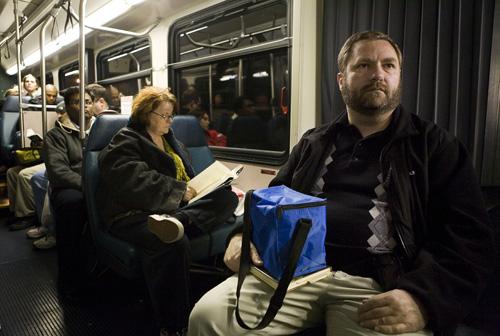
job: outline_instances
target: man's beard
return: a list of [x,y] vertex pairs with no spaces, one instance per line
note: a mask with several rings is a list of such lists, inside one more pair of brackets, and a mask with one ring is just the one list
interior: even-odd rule
[[[399,105],[401,97],[402,86],[400,81],[398,86],[394,91],[390,92],[387,86],[381,82],[375,82],[356,91],[351,90],[348,84],[345,84],[341,91],[342,96],[345,103],[349,108],[361,114],[370,116],[381,115],[394,110]],[[376,90],[382,91],[382,93]]]

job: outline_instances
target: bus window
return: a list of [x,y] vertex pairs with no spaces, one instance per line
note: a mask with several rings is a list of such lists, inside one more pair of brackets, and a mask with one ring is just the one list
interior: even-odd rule
[[288,1],[268,1],[256,4],[252,1],[240,2],[236,5],[223,3],[210,8],[174,23],[170,36],[175,49],[170,53],[171,74],[174,80],[174,91],[180,99],[180,112],[202,116],[196,109],[207,113],[210,119],[210,128],[227,136],[227,148],[212,148],[216,157],[271,164],[281,164],[286,157],[289,142],[288,75],[288,60],[290,49],[288,26]]
[[[79,70],[79,62],[75,61],[60,68],[58,73],[59,81],[59,89],[62,90],[69,87],[79,85],[80,81]],[[86,66],[85,75],[86,84],[93,83],[95,79],[94,74],[93,57],[94,59],[93,49],[86,49],[85,53],[86,63],[89,66]]]
[[178,46],[178,61],[183,61],[216,54],[225,53],[225,52],[280,39],[287,37],[287,4],[283,1],[276,1],[270,5],[269,3],[256,5],[252,3],[236,8],[227,8],[223,14],[218,13],[213,16],[222,16],[217,20],[209,19],[208,23],[203,20],[199,22],[193,21],[178,30],[176,36],[176,43]]
[[117,111],[121,110],[120,98],[124,96],[135,96],[141,88],[151,85],[151,53],[149,39],[133,39],[128,41],[104,50],[99,53],[97,57],[98,77],[98,83],[106,87],[111,100],[110,104],[110,108]]
[[79,85],[79,66],[78,61],[77,61],[60,68],[59,73],[59,82],[60,88],[61,90],[69,87]]
[[100,52],[97,58],[98,70],[98,80],[107,79],[151,68],[151,55],[149,43],[147,39],[129,41],[124,44],[107,49]]
[[[53,76],[51,72],[46,72],[45,78],[46,82],[46,84],[54,84],[54,81]],[[41,87],[41,78],[40,76],[36,76],[37,80]]]

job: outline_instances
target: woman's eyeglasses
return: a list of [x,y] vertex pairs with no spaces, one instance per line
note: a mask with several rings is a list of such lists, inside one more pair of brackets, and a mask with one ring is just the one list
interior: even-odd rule
[[173,120],[175,116],[176,115],[164,115],[153,111],[150,113],[152,113],[161,117],[162,119],[167,120],[173,121]]

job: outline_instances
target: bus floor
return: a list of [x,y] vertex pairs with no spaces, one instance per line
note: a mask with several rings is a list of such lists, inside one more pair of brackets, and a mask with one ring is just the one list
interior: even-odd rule
[[[40,251],[34,250],[31,240],[27,239],[24,231],[11,232],[5,224],[7,210],[1,210],[0,215],[0,336],[111,336],[115,335],[126,336],[158,335],[145,286],[142,280],[133,281],[121,278],[109,271],[100,274],[84,302],[70,303],[60,299],[56,290],[57,268],[57,254],[55,249]],[[198,274],[192,274],[193,302],[207,290],[223,279],[211,275],[208,283],[205,278],[201,282]]]

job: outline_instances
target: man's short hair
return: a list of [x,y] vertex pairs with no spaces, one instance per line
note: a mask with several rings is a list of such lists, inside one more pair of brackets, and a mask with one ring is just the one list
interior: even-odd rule
[[182,93],[180,102],[181,106],[184,106],[194,101],[199,104],[200,98],[200,97],[195,87],[194,86],[190,86]]
[[102,97],[108,105],[109,107],[111,100],[109,94],[105,87],[97,83],[87,84],[86,88],[91,96],[91,97],[94,102]]
[[342,47],[338,55],[338,59],[337,61],[339,70],[342,74],[345,71],[347,64],[350,59],[352,55],[352,50],[355,43],[361,41],[366,40],[371,41],[380,40],[384,40],[390,43],[395,50],[397,55],[400,67],[402,67],[402,53],[398,45],[386,34],[380,32],[374,31],[364,31],[355,33],[348,38]]
[[[63,91],[61,91],[61,94],[64,98],[65,107],[66,106],[72,105],[70,103],[71,97],[77,94],[79,95],[80,93],[80,87],[78,86],[71,86],[73,87],[69,87]],[[88,93],[90,96],[90,92],[86,89],[85,88],[85,93]]]

